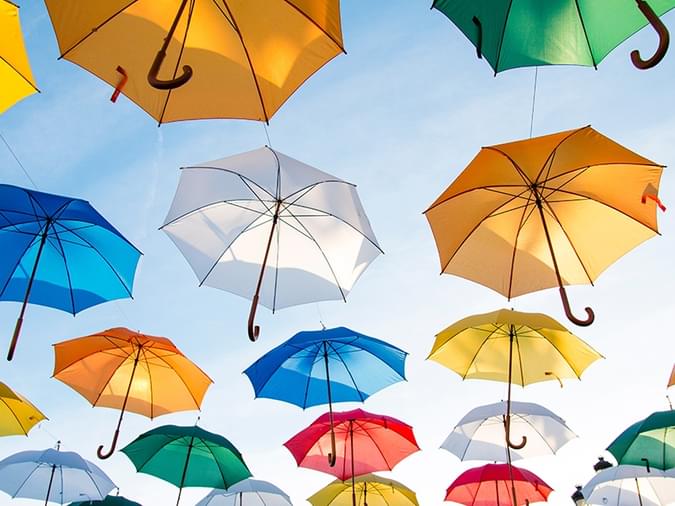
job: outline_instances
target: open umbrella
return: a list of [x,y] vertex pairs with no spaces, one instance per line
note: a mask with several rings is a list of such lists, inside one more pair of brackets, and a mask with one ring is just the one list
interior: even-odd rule
[[619,464],[645,466],[648,470],[652,468],[664,470],[675,468],[675,410],[654,412],[646,418],[635,423],[622,432],[606,449],[614,456]]
[[25,398],[12,390],[5,384],[0,381],[0,436],[21,435],[27,435],[31,428],[41,421],[46,419],[45,415],[40,412],[36,407]]
[[295,305],[324,300],[344,300],[356,281],[371,262],[381,251],[353,185],[289,157],[268,147],[256,150],[183,169],[177,191],[162,229],[172,240],[184,255],[202,284],[225,290],[252,300],[248,329],[250,340],[256,340],[260,328],[253,323],[258,302],[272,310]]
[[174,412],[199,409],[204,396],[212,381],[202,370],[193,363],[167,338],[146,335],[123,328],[113,328],[105,331],[55,344],[55,364],[53,376],[71,387],[87,399],[92,405],[120,409],[120,414],[110,450],[104,453],[102,445],[98,447],[98,456],[102,459],[110,457],[115,450],[124,413],[130,411],[152,418]]
[[667,387],[669,388],[670,387],[674,385],[675,385],[675,365],[674,365],[669,378]]
[[[537,502],[545,502],[553,489],[540,478],[530,471],[506,464],[489,464],[484,466],[470,469],[461,474],[450,486],[447,490],[445,501],[450,501],[470,506],[481,506],[485,505],[498,506],[519,506]],[[509,484],[515,482],[518,500],[509,492]]]
[[[333,403],[353,401],[363,402],[371,395],[394,383],[405,380],[405,361],[407,353],[385,342],[353,331],[344,327],[339,328],[300,332],[266,354],[244,371],[253,385],[256,397],[263,397],[285,401],[303,408],[324,404],[329,404],[329,418],[333,417]],[[336,456],[334,432],[331,427],[331,446],[330,461],[334,466]]]
[[434,0],[433,7],[444,13],[476,47],[478,57],[486,59],[496,73],[512,68],[553,64],[576,64],[596,67],[605,56],[626,39],[648,24],[652,25],[659,37],[659,45],[654,55],[645,61],[637,50],[631,53],[631,58],[635,66],[642,69],[653,67],[664,57],[669,44],[669,32],[659,17],[675,6],[675,0],[615,0],[610,3],[604,3],[593,0],[555,0],[543,2],[516,0],[477,1],[473,0]]
[[[377,471],[390,470],[402,460],[419,449],[411,426],[391,417],[369,413],[359,409],[334,413],[332,422],[328,413],[321,416],[308,427],[294,436],[284,444],[294,457],[298,465],[331,474],[344,481],[351,478],[353,506],[357,506],[355,477]],[[333,423],[337,441],[336,462],[334,466],[326,459],[332,449],[331,427]]]
[[566,316],[577,325],[590,325],[594,318],[593,310],[586,308],[587,318],[582,321],[571,313],[565,285],[591,283],[609,266],[628,251],[657,234],[656,206],[664,207],[657,196],[662,167],[616,143],[587,126],[579,129],[483,148],[470,164],[425,212],[433,232],[440,257],[442,271],[472,280],[495,290],[509,298],[558,285]]
[[207,487],[225,489],[251,476],[251,474],[238,450],[225,438],[196,426],[186,427],[165,425],[145,433],[121,450],[132,461],[137,471],[154,476],[173,484],[179,488],[176,506],[180,502],[183,487]]
[[[418,506],[416,494],[411,490],[397,481],[372,474],[368,474],[355,478],[356,502],[357,506]],[[307,499],[313,506],[344,506],[352,504],[351,485],[341,480],[335,480],[325,487]]]
[[326,63],[343,51],[339,0],[312,2],[301,0],[227,0],[216,2],[197,0],[167,0],[158,5],[156,0],[125,2],[102,0],[86,5],[76,0],[47,0],[46,4],[56,35],[62,57],[79,65],[115,87],[116,95],[121,91],[161,123],[188,119],[211,118],[241,118],[267,121],[299,86]]
[[139,503],[125,498],[126,497],[107,495],[104,499],[100,500],[87,500],[75,502],[72,503],[68,506],[143,506]]
[[21,99],[38,91],[34,81],[24,45],[19,18],[19,6],[7,0],[0,0],[0,33],[3,33],[0,48],[0,114],[6,110]]
[[648,471],[644,466],[618,465],[598,472],[583,488],[582,493],[587,504],[594,504],[610,506],[663,506],[675,502],[675,474],[654,469]]
[[473,409],[463,417],[440,447],[456,455],[462,460],[483,460],[499,462],[507,462],[507,452],[504,434],[505,413],[510,411],[510,429],[522,435],[528,442],[523,448],[511,450],[510,455],[512,460],[536,457],[553,454],[562,446],[577,436],[568,428],[563,419],[539,404],[512,401],[508,410],[505,401],[478,407]]
[[61,504],[79,500],[84,496],[93,499],[103,499],[115,486],[108,476],[94,464],[84,459],[74,452],[62,452],[57,449],[50,449],[39,451],[25,451],[9,456],[0,462],[0,489],[7,493],[13,498],[19,497],[46,501],[45,506],[50,502]]
[[131,296],[136,267],[141,253],[93,208],[87,201],[44,193],[19,187],[1,184],[0,192],[0,300],[23,302],[7,357],[9,361],[13,357],[28,302],[58,309],[74,314],[103,302]]
[[289,496],[276,486],[268,482],[260,480],[256,480],[248,478],[233,485],[226,490],[216,489],[212,490],[207,496],[198,502],[196,506],[293,506]]

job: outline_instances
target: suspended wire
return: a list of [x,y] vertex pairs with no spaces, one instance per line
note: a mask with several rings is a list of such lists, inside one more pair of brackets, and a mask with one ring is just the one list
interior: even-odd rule
[[272,145],[269,133],[268,126],[266,122],[262,122],[267,140],[267,144],[271,149]]
[[324,323],[324,320],[319,303],[317,302],[315,305],[319,319],[319,322],[323,330],[327,329]]
[[0,138],[3,142],[19,166],[22,170],[24,174],[36,190],[38,189],[38,186],[30,175],[28,171],[19,159],[14,151],[4,136],[0,132]]
[[535,113],[535,107],[537,87],[538,73],[538,67],[535,67],[535,71],[533,91],[531,112],[530,125],[529,137],[532,138],[533,132],[533,125]]

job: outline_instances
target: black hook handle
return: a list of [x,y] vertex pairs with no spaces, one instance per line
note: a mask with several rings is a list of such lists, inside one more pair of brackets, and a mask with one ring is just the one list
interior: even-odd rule
[[336,442],[334,430],[333,426],[331,424],[331,451],[328,455],[328,462],[330,467],[334,467],[336,464]]
[[165,80],[158,79],[158,74],[166,54],[165,50],[162,48],[156,55],[152,65],[148,73],[148,81],[150,85],[157,89],[164,90],[169,90],[177,88],[184,85],[189,81],[193,74],[192,68],[188,65],[183,65],[183,74],[173,79]]
[[260,334],[260,326],[254,324],[256,311],[258,303],[259,294],[255,294],[253,298],[248,320],[248,334],[250,341],[255,342],[258,338]]
[[635,67],[644,70],[654,67],[662,60],[666,53],[669,45],[669,34],[668,30],[657,14],[653,10],[649,4],[644,0],[636,0],[637,6],[657,33],[659,37],[659,44],[657,49],[653,56],[647,60],[643,60],[638,49],[631,52],[631,60]]
[[580,319],[573,315],[566,292],[565,288],[562,286],[560,286],[560,294],[563,305],[567,318],[574,323],[579,326],[587,326],[591,325],[594,321],[595,317],[594,312],[591,307],[584,307],[587,314],[587,319],[584,320]]
[[103,453],[103,445],[100,445],[97,450],[97,454],[98,458],[104,460],[109,458],[114,452],[116,448],[117,443],[120,430],[119,428],[115,431],[114,436],[112,441],[110,451]]
[[482,60],[482,53],[483,33],[482,24],[478,17],[473,16],[472,21],[477,26],[478,32],[477,43],[476,45],[477,57]]

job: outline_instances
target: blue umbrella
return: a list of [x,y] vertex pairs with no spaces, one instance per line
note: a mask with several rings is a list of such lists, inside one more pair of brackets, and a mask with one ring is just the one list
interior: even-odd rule
[[407,353],[385,342],[359,333],[344,327],[339,328],[300,332],[262,357],[244,371],[253,385],[256,396],[285,401],[303,408],[328,403],[331,423],[332,453],[328,456],[332,466],[335,461],[335,438],[332,419],[332,402],[364,401],[371,395],[394,383],[405,380],[405,361]]
[[49,194],[0,183],[0,300],[23,302],[7,358],[12,359],[28,302],[67,311],[73,314],[106,301],[130,297],[136,268],[141,253],[128,241],[87,202],[83,200]]

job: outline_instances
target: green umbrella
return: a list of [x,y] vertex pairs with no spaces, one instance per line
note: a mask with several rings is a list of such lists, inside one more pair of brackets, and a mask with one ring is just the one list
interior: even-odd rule
[[179,504],[183,487],[205,487],[227,489],[232,485],[251,476],[240,452],[224,437],[204,430],[196,426],[185,427],[170,425],[165,425],[145,433],[121,450],[132,461],[138,472],[153,475],[180,487],[176,504]]
[[668,410],[654,413],[629,427],[610,444],[607,450],[614,455],[619,464],[640,465],[648,468],[652,467],[664,470],[675,468],[675,410]]
[[595,67],[608,53],[633,34],[650,23],[659,34],[659,48],[653,57],[643,61],[636,50],[631,55],[634,64],[640,68],[648,68],[657,64],[665,54],[669,40],[668,31],[658,17],[675,7],[675,0],[454,0],[434,0],[432,7],[444,13],[465,35],[476,46],[479,57],[484,56],[496,73],[512,68],[553,64],[575,64]]
[[142,506],[140,503],[127,499],[121,496],[110,496],[110,495],[101,500],[95,500],[91,501],[89,500],[74,502],[68,506]]

